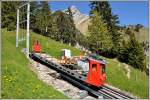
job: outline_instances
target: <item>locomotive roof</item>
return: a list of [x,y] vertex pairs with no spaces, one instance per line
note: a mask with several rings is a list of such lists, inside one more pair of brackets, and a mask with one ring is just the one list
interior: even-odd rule
[[103,58],[100,56],[95,55],[97,54],[90,54],[88,57],[89,60],[94,60],[103,64],[107,64],[107,61]]
[[106,65],[107,63],[105,59],[101,57],[94,54],[91,54],[82,59],[79,60],[86,63],[88,63],[89,60],[93,60],[102,64]]

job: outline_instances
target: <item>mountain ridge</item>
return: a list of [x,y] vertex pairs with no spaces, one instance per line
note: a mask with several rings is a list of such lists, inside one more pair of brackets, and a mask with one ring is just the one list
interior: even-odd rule
[[[80,12],[76,7],[77,6],[72,5],[71,7],[70,5],[70,9],[73,15],[73,17],[74,23],[76,27],[81,33],[85,35],[86,34],[88,30],[88,26],[90,22],[90,20],[89,16]],[[63,12],[67,11],[67,10],[66,8]]]
[[[76,6],[72,5],[71,7],[70,5],[70,9],[73,15],[73,17],[74,23],[76,27],[82,34],[86,35],[88,31],[88,26],[90,23],[90,17],[87,15],[82,13],[78,10]],[[135,32],[136,34],[137,39],[141,42],[144,41],[148,41],[148,31],[149,29],[145,27],[144,27],[140,29],[139,32],[140,33]],[[134,30],[135,25],[127,25],[125,26],[130,27],[132,26],[132,30]],[[123,34],[125,34],[125,29],[122,30]],[[63,12],[67,11],[69,9],[65,9]]]

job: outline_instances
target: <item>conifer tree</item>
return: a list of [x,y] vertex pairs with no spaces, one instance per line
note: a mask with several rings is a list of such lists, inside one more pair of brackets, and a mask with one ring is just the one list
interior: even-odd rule
[[48,2],[49,1],[41,1],[40,3],[41,9],[36,12],[36,14],[35,19],[36,19],[35,23],[35,27],[36,27],[35,31],[37,31],[37,32],[42,34],[45,35],[46,30],[46,26],[48,29],[51,28],[52,24],[51,26],[52,22],[51,24],[51,18],[50,14],[51,14],[50,8]]
[[127,47],[128,55],[128,63],[136,68],[143,70],[147,69],[146,68],[146,57],[144,51],[144,50],[137,39],[136,38],[134,33],[132,33],[130,37],[130,39],[128,43],[128,49]]
[[89,33],[89,37],[88,38],[89,42],[89,46],[91,50],[96,52],[97,51],[100,49],[111,49],[113,45],[112,42],[112,38],[110,34],[109,35],[108,30],[106,24],[103,20],[101,15],[96,11],[93,11],[93,15],[91,17],[91,25],[89,25],[88,29]]
[[16,13],[18,5],[20,4],[20,2],[14,1],[3,1],[1,5],[2,5],[1,10],[2,8],[2,28],[7,28],[7,30],[15,30],[16,28],[16,19],[17,13]]
[[128,62],[128,55],[127,57],[128,53],[128,48],[127,50],[128,46],[127,44],[129,43],[126,41],[125,42],[125,38],[122,42],[122,45],[121,45],[118,55],[119,53],[118,58],[121,62],[129,63]]
[[66,14],[61,11],[57,10],[59,11],[56,11],[53,15],[54,18],[57,25],[57,26],[59,33],[58,40],[59,40],[64,43],[68,44],[72,43],[70,44],[74,45],[76,41],[76,29],[73,21],[70,15]]
[[105,23],[106,23],[106,28],[107,26],[108,31],[112,36],[112,40],[114,47],[113,45],[112,51],[111,49],[112,54],[117,55],[120,45],[121,45],[122,37],[121,33],[118,31],[120,27],[118,24],[119,24],[118,16],[113,14],[111,8],[111,7],[108,1],[91,1],[90,8],[91,6],[91,13],[90,11],[91,15],[93,11],[97,11],[98,13],[102,15],[102,18]]
[[135,25],[135,29],[133,29],[137,32],[141,31],[139,30],[144,26],[140,24],[136,24],[138,25]]
[[38,2],[37,1],[34,1],[30,2],[30,29],[35,30],[36,30],[36,18],[38,15],[37,11],[40,9],[40,6]]
[[119,57],[118,57],[120,61],[127,63],[131,65],[136,68],[137,68],[141,70],[145,70],[146,68],[146,56],[144,52],[144,50],[140,43],[139,42],[136,38],[134,33],[132,33],[134,32],[130,33],[130,37],[128,41],[124,41],[124,42],[119,54]]

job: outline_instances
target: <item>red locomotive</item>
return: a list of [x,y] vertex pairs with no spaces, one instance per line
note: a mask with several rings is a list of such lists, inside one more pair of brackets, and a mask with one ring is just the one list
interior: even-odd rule
[[97,87],[99,87],[103,85],[104,85],[105,80],[106,80],[105,65],[103,62],[92,59],[89,59],[89,64],[90,66],[89,71],[87,75],[86,82]]
[[[105,71],[106,61],[99,57],[95,55],[91,55],[93,54],[86,56],[83,58],[86,59],[87,63],[85,63],[85,67],[87,68],[87,72],[86,75],[84,75],[77,73],[70,69],[68,68],[70,67],[65,67],[64,65],[62,66],[57,67],[53,66],[52,67],[58,71],[70,77],[75,79],[76,81],[81,82],[82,82],[91,86],[99,87],[103,86],[106,80],[106,75]],[[41,53],[41,46],[39,42],[40,41],[35,41],[33,45],[33,52],[32,57],[36,58],[41,61],[47,64],[47,63],[52,64],[49,62],[52,62],[46,59],[42,59],[43,57],[40,56],[35,53]],[[81,58],[80,60],[82,60]],[[53,65],[55,65],[54,63]],[[57,63],[56,65],[58,65]]]

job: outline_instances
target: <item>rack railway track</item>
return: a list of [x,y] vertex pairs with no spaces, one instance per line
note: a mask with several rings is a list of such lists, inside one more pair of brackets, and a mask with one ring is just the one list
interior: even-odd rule
[[104,86],[97,90],[94,89],[84,83],[83,82],[84,77],[81,77],[83,76],[77,74],[72,71],[67,69],[60,65],[54,62],[50,61],[49,61],[46,59],[33,53],[32,55],[32,53],[28,56],[34,60],[49,67],[50,68],[54,69],[59,73],[61,73],[61,77],[74,85],[75,85],[87,91],[88,91],[88,93],[97,98],[112,99],[134,99],[134,98],[124,94],[113,89],[107,86]]
[[98,91],[102,93],[104,97],[110,99],[110,98],[113,99],[134,99],[134,98],[127,95],[121,92],[115,90],[107,86],[104,86]]

